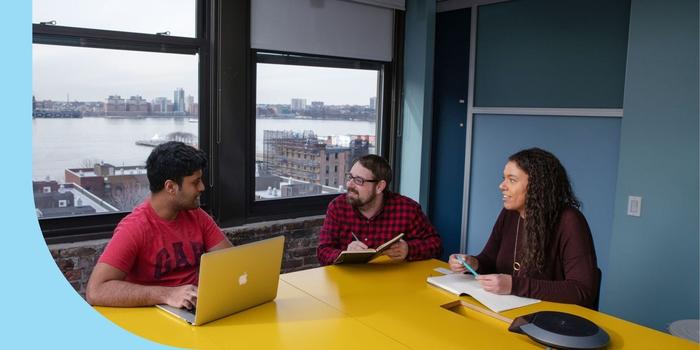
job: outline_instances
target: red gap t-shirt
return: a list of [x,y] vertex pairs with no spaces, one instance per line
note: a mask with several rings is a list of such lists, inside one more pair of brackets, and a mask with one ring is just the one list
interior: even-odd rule
[[210,216],[200,208],[179,212],[175,220],[167,221],[158,216],[147,199],[122,220],[115,230],[112,238],[98,262],[106,263],[126,273],[126,281],[144,285],[177,286],[188,284],[198,284],[198,274],[201,255],[222,241],[226,237]]

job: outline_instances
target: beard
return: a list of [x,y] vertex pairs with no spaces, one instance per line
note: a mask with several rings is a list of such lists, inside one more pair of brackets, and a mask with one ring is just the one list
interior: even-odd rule
[[199,208],[201,205],[200,201],[201,195],[197,195],[196,198],[192,199],[184,199],[184,198],[179,201],[179,210],[189,210]]
[[[376,194],[372,192],[367,199],[363,201],[360,197],[358,192],[356,190],[352,189],[348,189],[347,192],[346,199],[347,203],[351,205],[354,208],[360,208],[371,202],[375,199],[376,195]],[[355,195],[352,197],[350,196],[351,193]]]

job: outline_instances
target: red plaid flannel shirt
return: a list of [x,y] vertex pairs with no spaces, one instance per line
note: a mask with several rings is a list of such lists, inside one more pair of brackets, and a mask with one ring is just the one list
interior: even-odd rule
[[437,257],[441,254],[441,239],[422,211],[420,205],[411,199],[395,193],[385,192],[383,208],[372,218],[367,219],[347,202],[345,194],[339,195],[329,204],[323,226],[320,233],[317,255],[319,262],[323,265],[332,264],[338,255],[354,240],[352,232],[370,248],[375,248],[399,234],[404,233],[404,239],[407,243],[409,248],[406,260],[419,260]]

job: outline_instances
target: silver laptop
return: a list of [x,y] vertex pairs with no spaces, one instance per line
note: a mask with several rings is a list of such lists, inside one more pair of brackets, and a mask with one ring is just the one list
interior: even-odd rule
[[273,238],[202,254],[200,263],[198,293],[196,309],[192,312],[191,310],[177,308],[167,305],[155,305],[161,309],[178,317],[193,325],[200,325],[264,303],[276,299],[284,242],[284,235]]

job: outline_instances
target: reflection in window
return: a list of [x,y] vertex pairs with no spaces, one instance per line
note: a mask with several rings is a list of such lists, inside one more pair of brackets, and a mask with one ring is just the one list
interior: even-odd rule
[[350,169],[354,159],[377,151],[377,102],[379,70],[354,69],[282,64],[258,63],[256,86],[256,200],[264,200],[340,193],[345,192],[344,176]]

